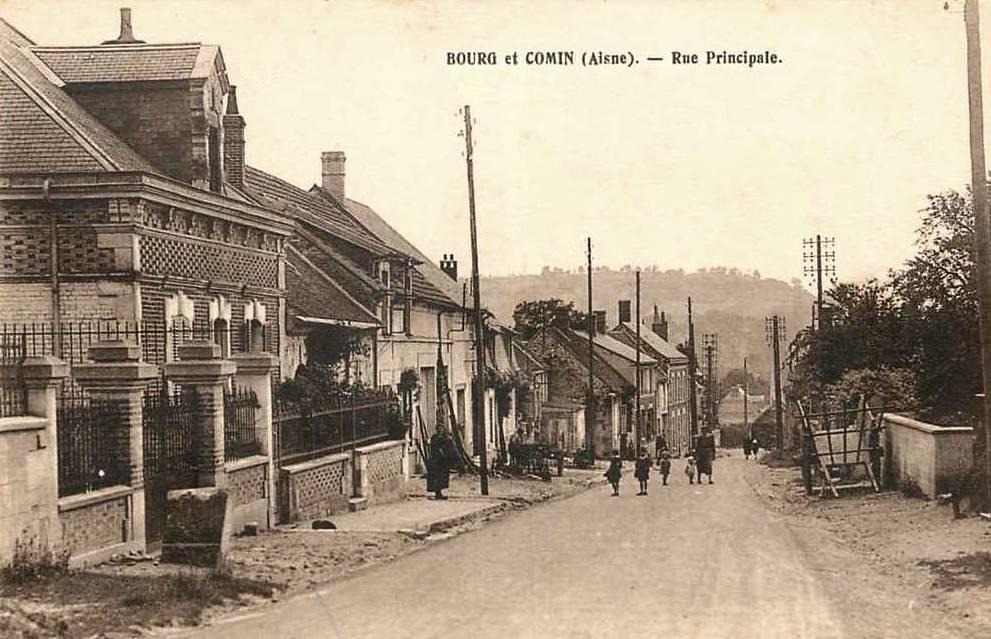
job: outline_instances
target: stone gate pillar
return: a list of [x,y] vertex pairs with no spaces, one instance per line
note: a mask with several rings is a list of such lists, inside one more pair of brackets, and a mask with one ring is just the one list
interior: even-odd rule
[[272,372],[279,369],[279,358],[265,352],[236,353],[230,358],[236,368],[234,380],[236,386],[248,389],[255,393],[258,403],[258,407],[255,414],[255,424],[256,436],[260,444],[260,453],[268,458],[268,467],[267,486],[269,521],[276,522],[276,506],[275,491],[278,469],[275,465],[276,454],[273,437],[273,415]]
[[105,341],[91,346],[89,352],[90,362],[74,365],[73,377],[82,388],[87,391],[92,399],[114,404],[120,419],[111,438],[116,449],[114,453],[125,461],[126,483],[133,489],[130,539],[143,549],[145,545],[145,519],[143,421],[143,392],[149,382],[157,376],[157,367],[141,361],[141,350],[138,345],[125,341]]
[[166,363],[164,367],[167,378],[195,395],[196,401],[198,444],[196,454],[198,469],[197,484],[201,487],[224,487],[226,481],[225,464],[224,397],[227,381],[235,372],[235,363],[221,358],[219,345],[208,341],[190,341],[178,347],[179,362]]
[[[41,424],[30,426],[36,435],[36,442],[24,460],[27,466],[37,458],[41,465],[35,467],[36,472],[20,478],[28,481],[24,492],[7,493],[8,504],[0,503],[0,514],[9,513],[12,506],[27,502],[29,506],[25,509],[29,514],[26,519],[19,519],[18,524],[32,523],[39,542],[45,545],[58,545],[62,543],[62,533],[58,515],[58,486],[57,419],[56,388],[69,375],[69,366],[61,360],[50,356],[26,358],[22,366],[22,377],[27,393],[25,409],[30,417],[44,418],[43,431]],[[14,539],[0,539],[0,565],[6,561],[5,550],[12,550]],[[8,532],[20,534],[16,527],[4,529],[4,525],[12,521],[0,521],[0,536]],[[13,431],[21,428],[8,428],[15,419],[7,419],[8,426],[6,435],[13,436]],[[0,457],[14,453],[15,448],[0,451]],[[0,470],[0,474],[15,471],[9,466]],[[17,484],[8,484],[7,489],[12,488]]]

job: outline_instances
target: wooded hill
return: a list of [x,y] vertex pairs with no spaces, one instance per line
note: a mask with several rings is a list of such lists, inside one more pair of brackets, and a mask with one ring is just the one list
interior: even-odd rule
[[[642,272],[641,289],[641,311],[643,317],[650,318],[655,304],[666,313],[669,323],[669,340],[676,345],[686,341],[687,323],[687,297],[692,297],[696,321],[696,340],[701,364],[702,333],[717,333],[719,342],[719,378],[734,368],[742,367],[743,356],[748,356],[751,370],[768,379],[771,371],[771,353],[765,338],[764,317],[776,314],[786,317],[786,345],[800,327],[809,323],[814,298],[796,279],[789,283],[774,279],[764,279],[757,273],[745,273],[735,269],[717,267],[689,273],[678,270],[663,271],[649,268]],[[545,268],[541,274],[486,277],[481,280],[482,302],[506,325],[513,326],[512,312],[520,301],[554,298],[575,302],[576,309],[587,310],[586,273]],[[594,309],[607,311],[607,323],[610,328],[617,323],[617,300],[636,298],[633,269],[616,271],[602,267],[593,272]]]

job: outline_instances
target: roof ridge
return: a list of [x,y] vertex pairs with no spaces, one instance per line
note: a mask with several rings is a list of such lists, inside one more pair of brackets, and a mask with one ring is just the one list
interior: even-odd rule
[[[91,155],[95,161],[108,170],[121,170],[120,166],[116,163],[107,151],[103,149],[77,126],[54,104],[13,65],[0,55],[0,67],[6,70],[5,74],[36,104],[61,128]],[[53,85],[53,89],[61,91],[59,87]]]
[[34,44],[30,45],[31,50],[50,51],[74,51],[78,52],[91,51],[143,50],[152,49],[174,49],[189,48],[205,46],[218,46],[216,45],[205,45],[200,42],[186,42],[182,43],[133,44],[82,45],[38,45]]

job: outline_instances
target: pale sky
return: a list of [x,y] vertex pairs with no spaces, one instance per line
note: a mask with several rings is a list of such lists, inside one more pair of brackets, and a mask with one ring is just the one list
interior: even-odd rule
[[[816,233],[836,237],[837,275],[848,280],[883,274],[911,254],[913,234],[927,193],[964,186],[969,179],[965,46],[962,2],[944,12],[942,0],[779,2],[724,1],[696,2],[621,1],[489,2],[165,1],[0,0],[0,14],[39,44],[95,44],[118,35],[118,7],[132,6],[135,35],[151,43],[201,41],[220,45],[247,124],[248,162],[305,188],[320,180],[320,151],[346,151],[348,196],[369,204],[432,258],[454,251],[465,274],[469,266],[467,194],[459,108],[470,103],[475,120],[475,161],[482,274],[538,272],[543,265],[575,268],[584,261],[584,237],[592,235],[596,262],[617,268],[626,263],[685,269],[723,265],[788,280],[802,275],[801,239]],[[557,51],[631,51],[641,62],[631,68],[502,65],[508,52]],[[771,66],[671,66],[672,50],[704,54],[708,50],[775,51],[784,62]],[[498,66],[447,66],[447,51],[496,51]],[[991,3],[982,3],[986,25]]]

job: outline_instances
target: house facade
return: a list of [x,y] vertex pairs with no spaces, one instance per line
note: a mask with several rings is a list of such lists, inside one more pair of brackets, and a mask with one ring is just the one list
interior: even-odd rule
[[174,358],[176,328],[214,337],[226,353],[246,349],[252,341],[273,353],[280,349],[285,295],[285,250],[292,227],[276,213],[245,196],[241,187],[244,121],[225,114],[236,101],[219,46],[198,44],[145,44],[132,36],[129,13],[118,38],[95,46],[40,47],[0,20],[0,228],[0,300],[0,321],[8,324],[43,323],[52,328],[55,353],[74,361],[89,344],[76,343],[74,353],[60,336],[63,324],[81,321],[125,321],[156,335],[142,343],[146,360],[159,364]]
[[[686,454],[690,448],[692,439],[691,424],[691,398],[690,385],[693,379],[690,373],[689,358],[668,341],[668,325],[665,314],[655,307],[649,326],[645,319],[641,324],[639,337],[642,350],[658,362],[658,405],[659,429],[664,435],[673,454],[678,455]],[[609,332],[612,337],[632,347],[637,343],[637,326],[629,321],[622,321]]]

